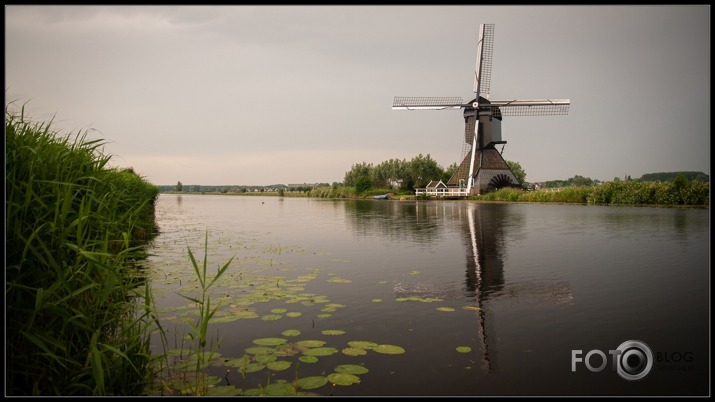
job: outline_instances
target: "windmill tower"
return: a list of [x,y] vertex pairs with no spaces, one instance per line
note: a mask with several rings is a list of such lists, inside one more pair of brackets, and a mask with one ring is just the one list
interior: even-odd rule
[[504,116],[528,116],[561,115],[568,114],[570,99],[504,100],[489,100],[494,33],[494,24],[480,24],[473,90],[476,97],[466,104],[461,97],[394,97],[392,110],[427,110],[464,109],[465,129],[461,163],[447,183],[449,193],[464,196],[474,195],[509,186],[516,186],[520,184],[495,146],[506,144],[501,135],[501,123]]

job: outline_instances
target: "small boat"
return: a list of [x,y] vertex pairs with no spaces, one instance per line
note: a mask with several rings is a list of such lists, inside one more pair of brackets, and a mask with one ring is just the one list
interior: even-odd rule
[[373,196],[373,199],[388,199],[389,195],[389,192],[388,194],[376,195]]

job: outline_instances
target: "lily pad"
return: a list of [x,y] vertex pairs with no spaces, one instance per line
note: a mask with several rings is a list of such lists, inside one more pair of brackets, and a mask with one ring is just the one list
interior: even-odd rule
[[356,348],[344,348],[342,351],[343,354],[350,356],[355,356],[366,355],[367,353],[368,352],[364,349]]
[[320,347],[324,346],[327,342],[320,340],[304,340],[302,341],[296,342],[296,344],[302,346],[310,348]]
[[267,364],[266,367],[271,370],[276,371],[282,371],[289,368],[291,366],[291,362],[287,361],[275,361]]
[[296,329],[292,329],[281,332],[283,333],[281,334],[284,336],[292,337],[290,336],[297,336],[301,334],[301,331],[300,331]]
[[321,314],[317,315],[318,318],[327,318],[331,316],[333,314],[326,313]]
[[[258,363],[251,363],[245,364],[241,363],[240,365],[236,366],[234,366],[238,368],[239,372],[246,374],[246,373],[250,373],[257,372],[262,370],[266,367],[264,364]],[[225,365],[230,366],[228,361]],[[241,360],[239,359],[234,359],[237,360]]]
[[382,302],[382,299],[376,298],[371,300],[373,301],[371,302],[379,303],[377,302]]
[[256,363],[265,364],[273,362],[277,360],[277,356],[273,354],[259,354],[254,357],[254,359]]
[[439,307],[435,310],[446,312],[454,312],[455,310],[454,308],[446,307]]
[[254,340],[253,339],[253,343],[258,345],[265,346],[276,346],[281,345],[287,343],[287,340],[282,338],[262,338]]
[[278,314],[282,314],[287,312],[287,309],[281,308],[276,308],[271,310],[271,313]]
[[341,330],[323,330],[322,333],[323,335],[327,335],[332,336],[345,334],[345,331]]
[[212,318],[211,323],[226,323],[235,321],[239,319],[248,319],[257,318],[260,316],[256,312],[252,311],[242,311],[238,312],[232,313],[223,316]]
[[373,347],[372,350],[379,353],[386,354],[403,354],[406,352],[404,348],[394,345],[385,344],[381,344]]
[[277,320],[282,318],[282,315],[270,314],[269,315],[265,315],[260,318],[263,320],[270,321]]
[[303,314],[300,312],[289,312],[285,314],[287,315],[286,316],[293,318],[301,316]]
[[351,341],[347,343],[349,344],[348,345],[353,348],[368,349],[372,349],[373,347],[378,346],[378,344],[373,342],[365,341]]
[[308,363],[314,363],[318,362],[318,358],[314,356],[305,356],[305,355],[298,358],[301,362]]
[[467,353],[471,352],[472,348],[468,346],[458,346],[460,347],[456,347],[456,351],[462,353]]
[[296,395],[296,391],[295,387],[291,384],[287,383],[273,383],[263,388],[261,395],[272,396],[291,396]]
[[242,392],[241,389],[237,388],[233,386],[218,386],[214,387],[209,387],[207,390],[206,396],[234,396],[238,395]]
[[319,348],[310,349],[302,353],[305,355],[312,356],[328,356],[334,354],[338,352],[338,350],[332,347],[317,347]]
[[333,277],[327,280],[328,282],[337,283],[343,283],[345,284],[350,283],[353,281],[351,280],[338,277]]
[[295,382],[295,385],[303,389],[315,389],[324,386],[328,381],[327,377],[321,376],[310,376],[312,377],[307,377],[299,379]]
[[336,385],[347,386],[360,383],[360,378],[354,375],[350,374],[337,373],[333,373],[329,375],[328,374],[327,378],[330,382]]
[[438,298],[424,298],[415,296],[411,296],[409,297],[400,297],[395,299],[396,301],[401,302],[408,301],[429,302],[440,302],[445,300]]
[[368,373],[370,371],[365,367],[360,365],[346,364],[342,364],[344,365],[337,366],[334,371],[338,373],[359,375]]
[[246,353],[255,355],[264,354],[270,354],[275,352],[275,348],[272,348],[264,346],[261,346],[257,347],[253,347],[247,348],[245,349]]

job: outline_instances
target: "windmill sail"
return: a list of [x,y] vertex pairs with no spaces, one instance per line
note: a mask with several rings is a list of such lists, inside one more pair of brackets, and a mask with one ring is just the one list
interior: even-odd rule
[[465,106],[462,97],[394,97],[392,110],[434,110],[455,109],[459,109]]
[[482,96],[487,99],[489,98],[492,66],[493,44],[494,38],[494,24],[482,24],[480,30],[477,53],[475,72],[474,87],[473,92],[477,94],[477,97]]

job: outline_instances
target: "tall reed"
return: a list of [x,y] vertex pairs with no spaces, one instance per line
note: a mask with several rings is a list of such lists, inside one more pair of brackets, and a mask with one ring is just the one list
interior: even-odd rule
[[6,392],[10,395],[134,395],[140,393],[150,376],[149,332],[151,325],[150,309],[144,308],[150,301],[150,291],[132,262],[144,255],[143,242],[154,232],[153,209],[159,189],[129,169],[121,170],[107,166],[111,157],[100,152],[104,141],[89,139],[86,131],[63,136],[52,130],[50,123],[34,122],[24,117],[24,108],[18,113],[9,112],[6,106]]

